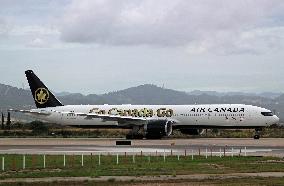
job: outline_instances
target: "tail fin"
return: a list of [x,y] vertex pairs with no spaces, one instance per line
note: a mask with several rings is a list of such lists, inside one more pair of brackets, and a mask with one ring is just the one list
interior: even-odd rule
[[37,108],[43,108],[50,107],[63,106],[63,105],[48,89],[43,83],[34,73],[32,70],[27,70],[26,72],[25,70],[26,77],[28,81],[33,97]]

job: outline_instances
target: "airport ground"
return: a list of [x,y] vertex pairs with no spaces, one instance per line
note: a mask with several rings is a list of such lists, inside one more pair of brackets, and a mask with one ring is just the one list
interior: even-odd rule
[[255,140],[251,138],[206,138],[184,139],[174,139],[152,140],[132,140],[131,145],[121,146],[116,146],[116,141],[124,140],[121,138],[107,138],[105,139],[97,138],[24,138],[0,138],[0,153],[3,154],[80,154],[115,154],[141,154],[141,150],[143,154],[164,154],[162,153],[170,154],[171,152],[177,155],[182,155],[186,152],[188,154],[192,153],[197,154],[200,152],[204,156],[206,152],[214,155],[219,156],[220,150],[223,151],[229,155],[233,153],[233,155],[244,154],[256,156],[265,156],[284,157],[284,142],[283,138],[262,138],[258,140]]
[[173,186],[177,185],[184,186],[216,186],[214,185],[223,186],[238,186],[242,185],[253,186],[258,186],[262,185],[271,186],[283,186],[284,182],[283,175],[281,175],[276,172],[272,173],[259,174],[251,173],[244,173],[221,175],[207,175],[165,176],[143,176],[132,178],[134,177],[124,176],[117,177],[111,176],[99,177],[95,178],[89,177],[59,177],[37,178],[16,178],[10,179],[0,180],[0,185],[11,186],[20,185],[22,186],[27,185],[52,186],[56,185],[65,186],[91,185],[100,186],[115,186],[120,185],[133,186]]
[[[0,172],[0,184],[5,185],[29,184],[50,185],[56,184],[61,185],[129,185],[176,185],[177,183],[181,185],[284,185],[284,140],[281,138],[263,138],[256,140],[249,138],[211,138],[189,139],[142,140],[133,140],[131,145],[117,146],[115,142],[123,139],[119,139],[59,138],[2,138],[0,141],[0,157],[5,157],[6,164],[5,171]],[[43,156],[46,156],[45,168],[43,168]],[[25,156],[25,169],[23,169],[23,156]],[[84,164],[82,167],[82,153]],[[135,158],[135,164],[133,161],[133,155]],[[64,155],[65,157],[65,167],[64,164]]]

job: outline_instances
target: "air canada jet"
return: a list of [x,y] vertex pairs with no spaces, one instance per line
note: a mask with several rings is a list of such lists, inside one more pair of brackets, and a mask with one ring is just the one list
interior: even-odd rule
[[239,129],[255,129],[254,139],[259,139],[262,128],[275,124],[279,122],[279,118],[267,109],[251,105],[237,104],[222,104],[188,105],[133,105],[129,104],[121,105],[63,105],[49,90],[35,74],[31,69],[25,72],[35,103],[37,108],[29,110],[17,110],[11,109],[10,111],[22,112],[42,120],[68,126],[87,128],[124,128],[131,129],[130,133],[125,137],[128,139],[158,139],[171,135],[173,130],[179,130],[183,133],[193,135],[199,135],[204,129],[219,128],[224,129],[228,128]]

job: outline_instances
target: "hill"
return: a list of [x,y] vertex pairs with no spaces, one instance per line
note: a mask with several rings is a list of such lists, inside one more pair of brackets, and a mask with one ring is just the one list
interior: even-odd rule
[[[284,94],[271,99],[271,95],[277,95],[270,92],[267,97],[262,95],[247,94],[217,93],[214,91],[201,92],[203,91],[196,91],[189,93],[160,87],[150,84],[146,84],[135,87],[99,95],[94,94],[86,95],[78,93],[70,94],[72,93],[65,93],[58,97],[63,104],[226,104],[224,103],[233,104],[240,103],[254,105],[264,107],[273,110],[275,110],[280,117],[283,122],[284,120]],[[34,103],[30,91],[6,85],[0,84],[0,106],[2,111],[8,108],[34,108]]]

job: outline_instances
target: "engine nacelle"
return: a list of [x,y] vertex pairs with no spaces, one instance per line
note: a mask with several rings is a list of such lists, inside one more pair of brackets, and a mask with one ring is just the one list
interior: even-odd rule
[[146,138],[154,139],[158,139],[164,136],[170,136],[172,132],[172,122],[170,121],[165,120],[163,121],[158,120],[156,121],[150,121],[148,124],[144,125],[144,129]]
[[199,129],[189,128],[183,128],[179,129],[181,133],[191,135],[198,135],[202,133],[203,131],[203,129]]

